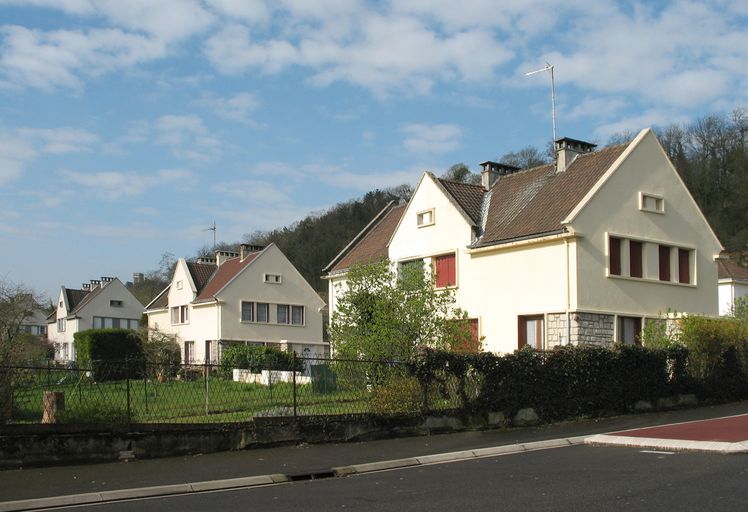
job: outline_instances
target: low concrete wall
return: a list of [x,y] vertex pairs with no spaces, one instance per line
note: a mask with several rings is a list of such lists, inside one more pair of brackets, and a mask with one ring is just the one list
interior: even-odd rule
[[402,415],[386,417],[366,414],[362,415],[283,417],[256,417],[250,422],[238,424],[175,425],[160,425],[140,424],[125,428],[119,426],[15,425],[0,426],[0,468],[8,468],[88,462],[103,462],[134,458],[150,458],[264,447],[286,444],[360,441],[396,437],[503,427],[508,424],[502,413],[472,414],[453,413],[437,415]]

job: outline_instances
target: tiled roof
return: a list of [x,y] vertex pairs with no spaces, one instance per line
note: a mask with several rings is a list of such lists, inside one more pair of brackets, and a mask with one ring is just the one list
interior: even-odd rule
[[353,263],[370,263],[387,257],[388,253],[387,245],[405,210],[406,205],[388,205],[378,221],[373,225],[367,226],[365,234],[359,234],[360,240],[343,255],[341,259],[329,270],[332,274],[349,268]]
[[146,307],[146,309],[151,310],[160,309],[164,309],[168,307],[168,299],[170,287],[172,285],[168,285],[165,289],[160,292]]
[[476,185],[446,180],[442,179],[437,179],[452,197],[460,206],[475,224],[479,224],[481,219],[481,206],[484,194],[484,189],[482,185]]
[[717,259],[718,267],[718,275],[719,279],[730,279],[737,281],[748,282],[748,269],[728,260]]
[[500,178],[491,188],[485,230],[483,234],[472,246],[477,247],[492,245],[509,240],[534,236],[561,231],[563,227],[561,223],[610,167],[625,149],[625,144],[604,149],[598,152],[579,155],[564,172],[556,173],[553,164],[517,172]]
[[71,289],[65,288],[68,310],[71,313],[81,303],[86,296],[90,294],[90,291],[77,289]]
[[233,258],[225,261],[216,269],[214,265],[197,264],[193,263],[192,265],[199,265],[203,267],[209,266],[215,271],[199,293],[194,302],[198,302],[211,300],[218,292],[242,270],[252,262],[261,252],[253,252],[246,256],[243,261],[238,258]]
[[187,266],[197,290],[196,291],[199,295],[203,289],[211,279],[217,268],[215,264],[211,264],[191,262],[186,262]]

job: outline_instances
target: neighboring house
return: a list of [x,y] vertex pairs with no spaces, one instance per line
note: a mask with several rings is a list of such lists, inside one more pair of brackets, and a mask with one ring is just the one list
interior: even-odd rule
[[184,363],[220,361],[222,349],[231,344],[242,343],[273,346],[286,350],[293,350],[301,356],[322,357],[329,353],[322,337],[322,310],[324,302],[274,243],[262,249],[244,244],[240,253],[217,251],[215,258],[202,258],[195,262],[180,259],[177,263],[171,282],[146,308],[149,328],[177,336]]
[[75,360],[76,356],[73,342],[75,333],[94,328],[114,328],[137,329],[143,312],[143,306],[117,277],[102,277],[101,280],[94,280],[83,284],[82,289],[71,289],[61,286],[56,310],[47,317],[48,338],[55,348],[55,359],[62,361]]
[[748,269],[728,260],[718,260],[719,296],[719,315],[727,315],[731,314],[733,304],[736,299],[748,295]]
[[525,170],[494,162],[483,162],[482,186],[451,182],[425,172],[406,206],[389,205],[326,267],[331,318],[340,295],[345,292],[346,272],[351,265],[387,257],[398,265],[418,264],[435,274],[436,287],[454,288],[458,305],[468,313],[475,335],[484,337],[484,349],[505,354],[527,344],[541,350],[569,343],[637,342],[644,323],[670,311],[717,315],[717,267],[714,260],[723,248],[651,130],[645,129],[628,144],[593,151],[595,145],[567,138],[556,141],[556,163]]
[[34,308],[27,317],[24,318],[19,327],[19,331],[34,336],[46,338],[47,336],[47,313],[38,308]]

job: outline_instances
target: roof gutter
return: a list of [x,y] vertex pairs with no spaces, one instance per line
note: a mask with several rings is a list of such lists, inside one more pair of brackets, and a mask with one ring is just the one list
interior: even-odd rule
[[523,237],[519,238],[511,239],[488,246],[473,248],[468,248],[466,252],[471,255],[476,254],[481,254],[495,252],[526,246],[570,239],[580,238],[581,235],[575,232],[568,232],[564,231],[556,231],[551,234],[540,236]]

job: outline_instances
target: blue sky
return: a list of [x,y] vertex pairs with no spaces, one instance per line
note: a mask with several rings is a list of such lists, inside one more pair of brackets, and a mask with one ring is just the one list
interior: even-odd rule
[[404,0],[381,2],[341,0],[0,0],[0,276],[53,296],[61,284],[71,287],[106,274],[129,280],[133,272],[154,269],[164,251],[186,257],[212,241],[212,233],[202,230],[216,220],[219,240],[236,241],[246,232],[282,226],[375,188],[415,182],[424,169],[438,173],[462,161],[476,171],[480,162],[529,145],[544,146],[551,137],[549,76],[523,76],[548,61],[556,67],[558,135],[604,143],[611,133],[679,122],[748,105],[748,2],[718,1],[633,2],[558,0]]

